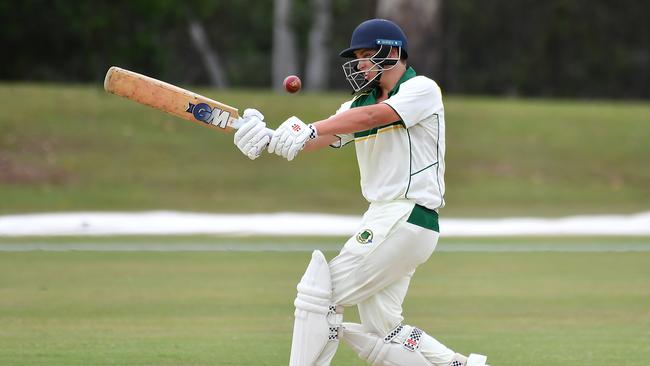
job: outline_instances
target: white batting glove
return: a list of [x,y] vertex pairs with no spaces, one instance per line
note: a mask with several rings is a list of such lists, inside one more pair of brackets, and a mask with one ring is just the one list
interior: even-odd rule
[[285,158],[289,161],[293,160],[298,153],[303,149],[307,141],[317,137],[317,132],[313,125],[307,125],[294,115],[280,125],[273,134],[268,147],[268,153],[274,153]]
[[267,128],[262,113],[255,109],[246,109],[241,117],[242,124],[234,135],[234,143],[244,155],[246,155],[249,159],[254,160],[259,157],[266,146],[269,142],[273,133],[273,130]]

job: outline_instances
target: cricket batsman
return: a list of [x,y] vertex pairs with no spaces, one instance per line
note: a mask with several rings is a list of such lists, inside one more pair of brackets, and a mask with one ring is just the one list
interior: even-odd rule
[[[415,269],[429,258],[436,246],[439,236],[438,211],[444,206],[445,136],[445,117],[440,88],[433,80],[417,74],[407,63],[409,55],[407,38],[398,25],[382,18],[363,21],[352,33],[350,47],[340,52],[340,56],[349,60],[343,64],[344,73],[355,93],[352,99],[341,105],[336,114],[326,119],[307,124],[295,116],[288,119],[270,135],[259,111],[247,109],[243,117],[247,122],[235,133],[235,144],[250,159],[258,158],[264,148],[291,161],[302,151],[314,151],[328,146],[340,148],[354,142],[360,172],[362,193],[369,205],[356,234],[349,238],[338,255],[328,263],[321,251],[314,251],[311,261],[297,287],[290,366],[329,365],[341,339],[372,365],[429,366],[484,366],[487,357],[477,354],[463,355],[452,350],[416,326],[404,323],[402,304]],[[343,308],[357,305],[362,324],[343,323]]]

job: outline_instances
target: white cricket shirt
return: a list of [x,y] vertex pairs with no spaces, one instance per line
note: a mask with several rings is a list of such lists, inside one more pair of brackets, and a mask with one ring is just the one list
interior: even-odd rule
[[[443,207],[445,186],[444,179],[445,132],[444,111],[440,87],[432,80],[423,76],[417,76],[414,70],[409,67],[390,93],[388,98],[382,102],[394,109],[401,119],[391,124],[352,134],[338,135],[340,142],[331,146],[338,147],[354,141],[360,171],[362,194],[370,203],[405,199],[413,200],[420,205],[433,210]],[[375,104],[377,89],[368,93],[360,95],[342,105],[337,114],[351,108]]]

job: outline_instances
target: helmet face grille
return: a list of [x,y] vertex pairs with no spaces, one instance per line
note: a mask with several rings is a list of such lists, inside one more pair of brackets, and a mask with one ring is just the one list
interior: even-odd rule
[[[375,54],[370,57],[364,58],[359,58],[345,62],[342,66],[346,78],[355,92],[367,91],[373,87],[380,79],[383,72],[392,69],[400,59],[401,55],[401,47],[397,47],[398,52],[396,57],[388,57],[394,46],[381,45]],[[358,67],[363,62],[371,63],[371,67],[363,70]],[[376,74],[368,80],[367,76],[372,73]]]

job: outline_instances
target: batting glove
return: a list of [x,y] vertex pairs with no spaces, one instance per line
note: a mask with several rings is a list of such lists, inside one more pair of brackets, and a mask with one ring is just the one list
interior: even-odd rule
[[298,153],[303,149],[307,141],[317,137],[317,132],[313,125],[307,125],[294,115],[280,125],[271,138],[268,149],[268,153],[274,153],[285,158],[289,161],[293,160]]
[[249,158],[249,159],[254,160],[260,156],[263,150],[269,142],[273,133],[273,130],[267,128],[262,113],[255,109],[246,109],[242,116],[242,124],[234,135],[234,142],[241,152]]

